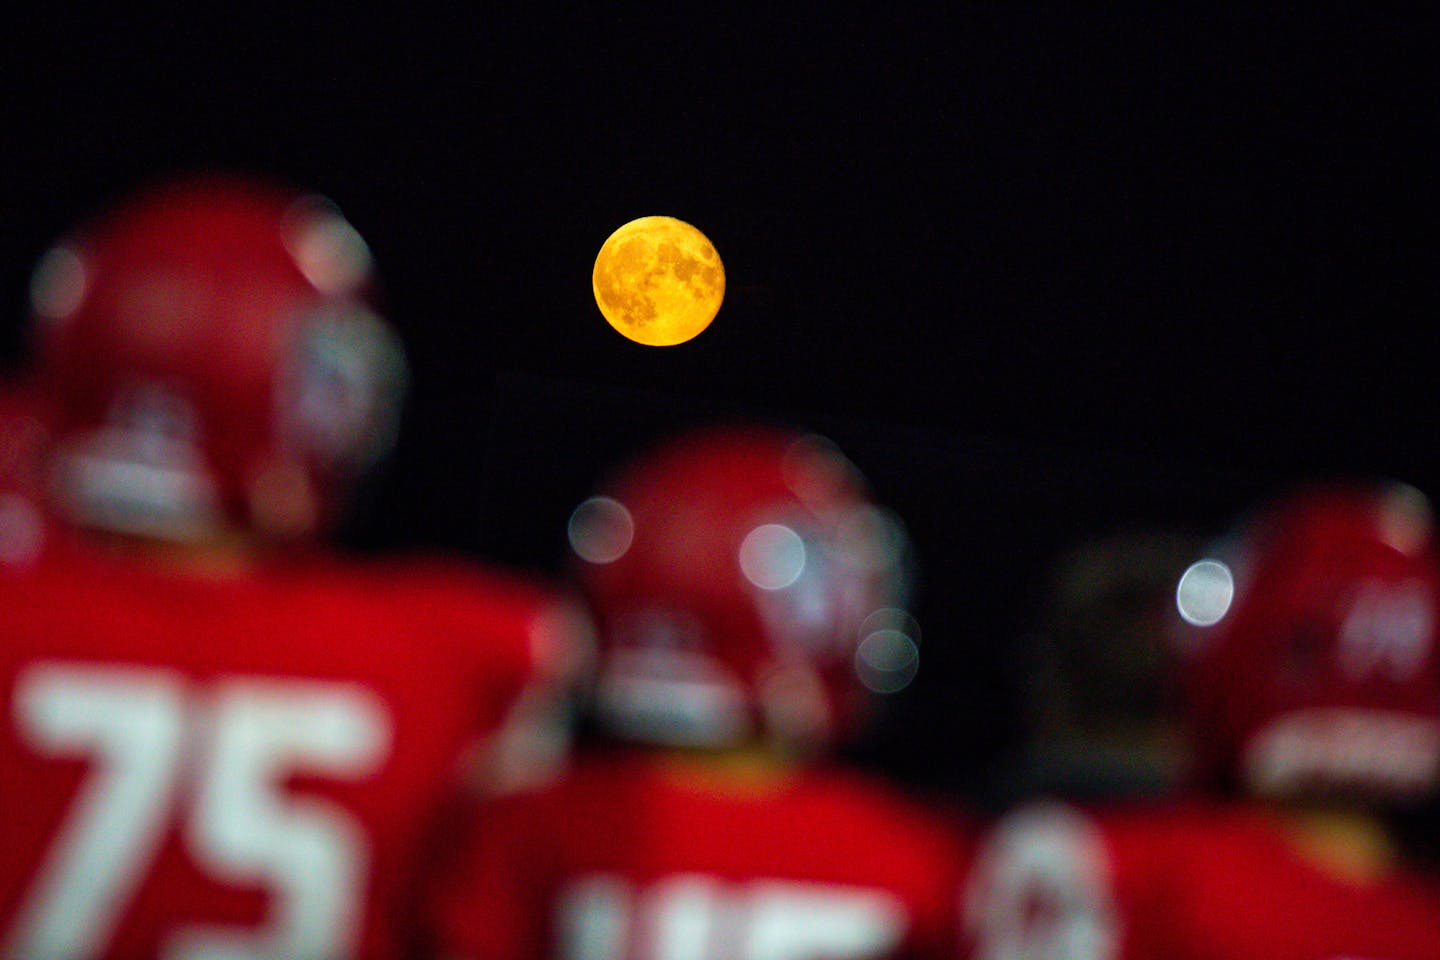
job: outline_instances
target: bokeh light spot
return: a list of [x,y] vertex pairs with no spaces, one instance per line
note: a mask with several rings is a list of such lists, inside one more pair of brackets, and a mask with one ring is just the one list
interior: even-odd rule
[[855,661],[857,673],[862,683],[871,691],[882,694],[892,694],[904,689],[915,677],[919,664],[919,649],[914,639],[899,630],[886,628],[873,631],[863,639],[857,649]]
[[1422,551],[1430,541],[1433,522],[1432,511],[1428,498],[1419,489],[1407,484],[1396,484],[1386,495],[1382,503],[1380,518],[1380,536],[1388,545],[1405,554],[1414,555]]
[[334,296],[352,293],[359,289],[371,271],[372,258],[367,245],[359,233],[346,219],[334,213],[307,220],[300,228],[291,248],[297,265],[308,281],[323,293]]
[[1196,626],[1207,627],[1218,623],[1230,609],[1234,598],[1234,578],[1229,566],[1217,560],[1201,560],[1191,565],[1181,577],[1176,592],[1176,604],[1182,618]]
[[922,636],[920,625],[916,618],[907,611],[897,607],[883,607],[872,612],[863,620],[856,635],[863,638],[879,630],[893,630],[901,632],[912,639],[917,645],[921,642]]
[[628,508],[613,498],[597,496],[583,501],[572,513],[567,526],[567,535],[573,551],[585,561],[596,564],[608,564],[620,559],[628,550],[634,538],[634,523]]
[[806,549],[802,539],[793,529],[781,524],[765,524],[755,528],[744,538],[739,551],[739,562],[744,576],[753,584],[761,589],[773,591],[789,587],[800,578],[806,563]]
[[88,278],[82,258],[69,247],[57,246],[45,254],[38,263],[31,277],[30,294],[32,308],[37,315],[48,320],[58,320],[66,318],[78,308],[85,295]]

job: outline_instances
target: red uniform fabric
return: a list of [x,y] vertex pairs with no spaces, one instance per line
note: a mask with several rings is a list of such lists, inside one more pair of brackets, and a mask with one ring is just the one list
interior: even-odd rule
[[0,577],[10,576],[12,570],[32,564],[44,549],[45,525],[41,503],[43,451],[48,435],[36,398],[24,384],[0,381]]
[[44,444],[47,434],[39,404],[32,391],[22,384],[0,381],[0,491],[34,493],[38,489]]
[[129,560],[71,546],[0,576],[0,925],[0,956],[17,957],[177,958],[211,956],[387,958],[398,952],[397,911],[415,872],[428,816],[458,776],[481,735],[496,731],[522,689],[547,669],[546,631],[556,601],[545,588],[439,561],[393,561],[371,565],[314,557],[234,580],[165,575]]
[[1340,877],[1302,853],[1276,815],[1259,807],[1184,805],[1110,811],[1093,817],[1054,803],[1034,806],[1003,819],[982,846],[968,890],[966,916],[976,958],[1028,957],[1085,960],[1435,960],[1440,957],[1440,879],[1400,870],[1375,883]]
[[806,770],[780,787],[708,789],[643,756],[581,759],[564,777],[537,792],[506,797],[479,812],[455,870],[446,876],[432,906],[444,956],[498,960],[551,957],[573,960],[807,960],[814,958],[953,956],[957,883],[962,871],[964,837],[891,789],[856,775],[825,769]]

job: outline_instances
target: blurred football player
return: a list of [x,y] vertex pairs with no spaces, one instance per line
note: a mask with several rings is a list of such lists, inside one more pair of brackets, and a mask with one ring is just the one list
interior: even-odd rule
[[326,201],[242,178],[205,177],[162,184],[81,227],[42,258],[33,280],[38,386],[53,436],[44,459],[45,536],[0,558],[0,954],[8,958],[393,957],[405,936],[395,920],[421,851],[426,818],[458,778],[488,778],[495,739],[562,653],[572,615],[551,589],[435,558],[362,562],[320,549],[355,482],[393,441],[404,374],[401,348],[375,307],[369,251],[354,228]]
[[1306,488],[1279,499],[1250,519],[1214,556],[1191,565],[1179,580],[1175,685],[1193,754],[1189,797],[1146,807],[1116,807],[1089,815],[1055,803],[1025,807],[1003,820],[984,844],[969,892],[966,917],[980,958],[1170,958],[1174,960],[1417,960],[1440,957],[1440,879],[1415,868],[1393,828],[1392,815],[1432,797],[1440,784],[1440,651],[1436,650],[1437,570],[1428,504],[1413,487],[1333,484]]
[[1172,789],[1182,759],[1172,711],[1165,708],[1163,692],[1167,660],[1167,630],[1176,580],[1195,553],[1194,537],[1176,527],[1123,528],[1071,545],[1052,563],[1033,625],[1016,645],[1023,727],[1021,749],[999,770],[992,803],[1002,807],[1030,795],[1043,794],[1081,800],[1160,794]]
[[600,630],[600,663],[592,700],[593,719],[613,738],[610,751],[582,752],[558,780],[478,810],[468,845],[435,901],[442,956],[500,960],[547,957],[592,960],[714,958],[790,960],[954,955],[956,894],[963,840],[892,788],[826,761],[825,750],[859,729],[873,691],[899,690],[916,669],[916,629],[904,609],[906,546],[899,523],[869,500],[853,467],[826,442],[778,430],[714,427],[682,436],[643,456],[574,512],[568,533]]

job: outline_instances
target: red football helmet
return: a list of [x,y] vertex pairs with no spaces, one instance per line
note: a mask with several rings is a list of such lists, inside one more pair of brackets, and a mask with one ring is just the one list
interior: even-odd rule
[[1338,484],[1303,489],[1277,501],[1248,522],[1216,557],[1192,565],[1179,582],[1176,605],[1187,624],[1179,635],[1177,682],[1186,707],[1199,782],[1265,796],[1335,796],[1372,801],[1406,801],[1423,797],[1440,785],[1440,653],[1437,649],[1436,603],[1440,593],[1428,503],[1418,491],[1403,485],[1376,487]]
[[404,380],[403,353],[373,304],[370,255],[362,239],[331,204],[317,197],[242,178],[204,177],[165,183],[130,200],[64,239],[43,257],[31,282],[40,382],[50,395],[55,435],[50,490],[61,511],[83,525],[170,539],[197,539],[234,524],[264,535],[291,536],[322,529],[335,519],[351,481],[388,449],[393,439]]
[[890,693],[906,685],[918,665],[918,630],[903,608],[908,585],[906,540],[898,521],[869,500],[857,470],[826,441],[779,430],[755,428],[709,428],[673,440],[635,462],[573,513],[568,530],[582,583],[599,621],[601,660],[594,707],[602,723],[622,738],[668,745],[717,748],[764,740],[791,748],[813,748],[849,731],[860,719],[867,689]]

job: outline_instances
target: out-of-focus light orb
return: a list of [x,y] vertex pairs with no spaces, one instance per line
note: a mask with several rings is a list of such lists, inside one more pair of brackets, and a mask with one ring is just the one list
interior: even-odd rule
[[1381,537],[1388,545],[1405,554],[1414,555],[1422,551],[1430,541],[1433,525],[1433,512],[1427,496],[1415,487],[1403,483],[1394,485],[1388,492],[1383,502],[1379,520]]
[[362,286],[372,269],[372,256],[362,236],[350,223],[336,212],[321,210],[309,214],[288,239],[290,251],[302,273],[311,284],[326,295],[337,296],[352,293]]
[[613,328],[629,339],[649,346],[670,346],[690,340],[703,331],[715,317],[723,300],[725,288],[724,268],[717,251],[701,231],[686,222],[667,216],[647,216],[623,224],[604,242],[596,258],[592,274],[593,293],[600,311]]
[[1203,627],[1213,626],[1227,614],[1234,600],[1235,586],[1233,574],[1227,565],[1217,560],[1202,560],[1193,564],[1182,574],[1176,590],[1176,601],[1178,610],[1182,618],[1192,625]]
[[913,638],[900,630],[885,628],[869,633],[858,646],[855,659],[856,671],[862,683],[871,691],[882,694],[896,693],[908,686],[918,672],[919,658],[919,647]]
[[46,253],[35,267],[30,280],[30,298],[32,308],[37,315],[47,321],[64,320],[77,309],[85,296],[88,280],[84,262],[74,250],[64,246],[57,246]]
[[585,561],[596,564],[608,564],[620,559],[628,550],[634,539],[634,522],[629,510],[620,502],[610,497],[596,496],[583,501],[571,514],[567,527],[567,537],[574,552]]
[[749,532],[741,543],[739,554],[740,567],[746,579],[759,588],[770,591],[781,590],[794,584],[800,577],[806,565],[806,550],[802,538],[790,527],[773,523],[759,526]]
[[909,637],[918,645],[921,640],[921,628],[916,618],[907,611],[896,607],[883,607],[872,612],[863,620],[856,634],[862,638],[880,630],[891,630],[898,631]]

